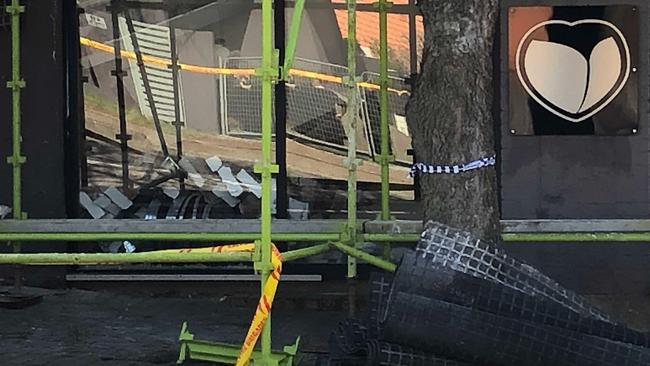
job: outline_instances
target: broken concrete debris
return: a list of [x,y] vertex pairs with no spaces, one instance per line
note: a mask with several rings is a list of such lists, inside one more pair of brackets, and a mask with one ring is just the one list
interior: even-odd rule
[[187,174],[191,182],[199,188],[203,188],[205,184],[205,180],[193,165],[190,160],[184,157],[179,160],[178,164]]
[[239,182],[235,177],[232,172],[231,168],[224,166],[218,170],[218,173],[222,180],[222,181],[226,186],[229,193],[234,197],[239,197],[244,191],[244,190]]
[[0,205],[0,219],[3,219],[12,212],[12,208],[4,205]]
[[259,199],[261,200],[262,192],[261,184],[254,179],[246,170],[242,169],[238,172],[236,177],[242,184],[245,187]]
[[120,208],[123,210],[129,209],[133,204],[133,202],[120,191],[114,187],[110,187],[103,193],[109,198]]
[[226,190],[222,189],[218,187],[213,187],[212,192],[213,194],[221,199],[225,202],[231,207],[235,207],[240,203],[239,199],[234,197]]
[[216,173],[222,167],[223,163],[221,159],[217,156],[213,156],[204,160],[212,172]]
[[101,194],[92,202],[97,205],[114,216],[116,216],[120,213],[121,209],[121,208],[114,203],[113,204],[112,200],[105,195]]
[[84,192],[80,192],[80,203],[83,208],[95,219],[100,219],[105,215],[105,211],[100,207],[94,203],[92,199],[88,195],[88,194]]

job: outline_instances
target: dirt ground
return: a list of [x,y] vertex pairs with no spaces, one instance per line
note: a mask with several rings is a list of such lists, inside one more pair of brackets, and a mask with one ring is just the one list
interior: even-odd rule
[[[148,294],[119,294],[107,291],[65,290],[43,290],[29,289],[44,294],[43,302],[27,309],[17,310],[0,309],[0,348],[2,352],[2,365],[46,365],[51,366],[90,365],[115,366],[176,365],[179,349],[177,340],[182,322],[188,321],[190,331],[200,339],[238,344],[243,340],[255,307],[247,303],[234,304],[223,294],[202,296],[198,298],[190,296],[152,296]],[[280,302],[274,310],[273,319],[274,349],[293,343],[298,335],[302,336],[300,348],[303,353],[301,365],[312,365],[318,354],[326,350],[329,333],[339,320],[345,319],[345,312],[328,310],[317,310],[318,306],[298,310]],[[200,364],[193,361],[185,364]]]

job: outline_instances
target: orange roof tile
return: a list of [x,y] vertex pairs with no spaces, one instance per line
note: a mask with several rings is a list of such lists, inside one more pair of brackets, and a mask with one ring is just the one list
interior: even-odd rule
[[[374,12],[359,11],[357,14],[357,40],[362,47],[374,48],[378,45],[379,39],[379,22],[378,13]],[[388,14],[388,32],[387,30],[389,48],[398,51],[408,51],[409,47],[409,27],[408,16],[404,14]],[[345,39],[347,36],[347,10],[337,9],[335,12],[341,33]],[[422,35],[424,30],[421,16],[416,17],[416,27],[418,34]],[[359,0],[361,1],[374,2],[374,0]],[[343,0],[333,0],[336,2],[346,2]],[[408,3],[408,0],[402,0],[400,1]],[[393,2],[398,3],[398,1]]]

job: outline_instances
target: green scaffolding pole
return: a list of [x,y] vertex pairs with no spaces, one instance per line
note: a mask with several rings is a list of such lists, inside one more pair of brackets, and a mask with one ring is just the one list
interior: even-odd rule
[[305,3],[306,0],[295,0],[294,9],[292,15],[292,19],[289,31],[289,34],[286,47],[285,62],[282,69],[282,80],[289,81],[289,73],[294,63],[298,40],[301,26]]
[[[271,200],[272,188],[272,173],[279,173],[279,167],[272,162],[272,135],[273,113],[272,105],[273,101],[273,83],[277,79],[279,66],[276,52],[273,48],[273,0],[263,0],[262,5],[262,66],[257,72],[262,79],[262,108],[261,113],[262,121],[262,162],[255,165],[255,171],[262,175],[261,230],[261,239],[257,243],[256,269],[261,272],[261,293],[273,269],[271,248],[272,244],[272,204]],[[272,365],[271,332],[271,317],[270,313],[261,335],[261,343],[262,365]]]
[[[26,85],[20,74],[20,16],[24,11],[24,6],[21,6],[19,0],[12,0],[11,5],[6,6],[6,12],[11,14],[12,58],[12,80],[7,82],[7,88],[11,89],[12,95],[12,155],[7,158],[7,162],[13,166],[13,190],[12,194],[13,198],[13,218],[19,220],[25,219],[26,215],[22,210],[22,197],[21,166],[26,162],[26,158],[22,156],[21,147],[22,140],[21,133],[21,91]],[[19,290],[21,286],[21,274],[19,268],[16,272],[15,285]],[[19,253],[21,250],[21,243],[16,241],[12,243],[14,253]]]
[[209,263],[232,262],[250,262],[253,256],[249,253],[228,252],[226,253],[179,253],[143,252],[141,253],[123,253],[119,254],[105,253],[56,253],[16,254],[4,254],[0,255],[0,264],[47,265],[88,265],[111,264],[154,263]]
[[[356,247],[358,245],[357,230],[357,170],[359,163],[357,156],[357,124],[359,107],[357,81],[358,83],[356,57],[357,46],[356,33],[356,0],[347,0],[347,12],[348,20],[347,51],[348,73],[345,83],[348,88],[348,98],[346,119],[348,146],[348,154],[345,160],[345,164],[348,170],[348,184],[347,188],[348,198],[347,217],[348,215],[347,232],[347,242]],[[357,259],[352,256],[348,256],[348,265],[347,278],[356,278],[357,274]]]
[[[389,55],[387,34],[388,32],[388,10],[393,3],[386,0],[379,0],[377,4],[379,15],[379,29],[380,39],[379,43],[380,49],[379,53],[380,59],[380,74],[379,78],[380,90],[380,133],[381,139],[379,161],[381,168],[381,209],[380,220],[391,220],[390,203],[390,164],[394,159],[390,152],[389,114],[389,100],[388,89],[389,85],[388,70]],[[390,258],[391,249],[390,244],[385,244],[383,250],[383,255],[385,259]]]
[[[65,233],[29,232],[0,232],[0,241],[23,241],[27,242],[50,241],[69,241],[73,242],[94,241],[130,240],[155,241],[181,241],[204,242],[221,242],[234,241],[239,242],[244,241],[248,242],[262,239],[261,233],[230,233],[224,232],[206,233],[198,232],[186,233],[142,232],[87,232]],[[270,237],[275,241],[306,242],[320,242],[336,240],[340,240],[341,234],[337,233],[275,233]]]

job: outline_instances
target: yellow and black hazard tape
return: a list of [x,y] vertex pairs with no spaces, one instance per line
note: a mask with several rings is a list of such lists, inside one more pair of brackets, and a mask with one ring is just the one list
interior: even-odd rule
[[[283,258],[279,250],[272,244],[271,248],[272,252],[272,256],[271,260],[273,269],[266,282],[253,319],[237,359],[236,366],[245,366],[249,364],[252,353],[271,311],[272,306],[279,283],[281,275]],[[214,253],[237,252],[255,252],[255,244],[251,243],[249,244],[239,244],[218,246],[199,248],[177,249],[159,251],[159,253]]]
[[[183,63],[177,64],[181,70],[195,73],[219,75],[242,76],[250,76],[255,75],[256,70],[247,68],[221,68],[195,65]],[[291,69],[289,75],[308,78],[331,83],[343,84],[344,81],[342,77],[315,72],[305,70]],[[82,36],[80,40],[81,45],[85,46],[108,53],[114,54],[114,47]],[[154,56],[142,55],[144,64],[156,65],[163,68],[167,68],[172,65],[171,60]],[[374,90],[380,90],[380,85],[367,82],[359,82],[358,86],[364,88]],[[121,56],[130,59],[136,59],[135,53],[131,51],[121,50]],[[388,91],[399,95],[409,95],[411,91],[389,88]]]

